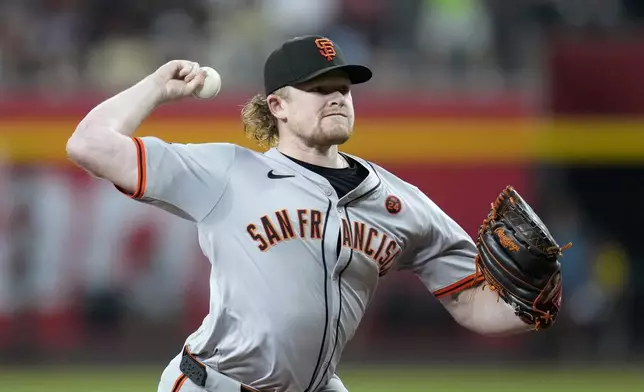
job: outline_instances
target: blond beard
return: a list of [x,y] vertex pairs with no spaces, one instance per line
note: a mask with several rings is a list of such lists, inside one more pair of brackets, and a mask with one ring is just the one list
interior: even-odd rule
[[318,128],[313,134],[311,138],[312,144],[317,145],[326,145],[330,146],[335,145],[341,145],[349,140],[353,133],[353,128],[351,127],[346,131],[339,131],[335,129],[330,129],[325,132]]

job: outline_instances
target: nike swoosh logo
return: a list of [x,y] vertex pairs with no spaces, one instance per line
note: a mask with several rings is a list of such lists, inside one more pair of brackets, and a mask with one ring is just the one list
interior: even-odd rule
[[280,179],[292,177],[295,177],[295,175],[285,175],[275,174],[273,170],[270,170],[267,175],[269,179]]

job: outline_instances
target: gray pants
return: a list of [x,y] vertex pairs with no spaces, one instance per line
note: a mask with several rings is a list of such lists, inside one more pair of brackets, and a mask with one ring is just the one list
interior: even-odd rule
[[[207,368],[207,379],[205,388],[200,387],[184,376],[179,367],[182,355],[180,354],[173,358],[162,373],[158,388],[158,392],[241,392],[241,383],[226,376],[208,367]],[[348,392],[339,378],[335,374],[326,385],[315,392]]]
[[157,392],[241,392],[241,383],[230,378],[206,366],[207,374],[205,389],[194,383],[181,372],[179,366],[181,361],[182,355],[180,354],[173,358],[162,373]]

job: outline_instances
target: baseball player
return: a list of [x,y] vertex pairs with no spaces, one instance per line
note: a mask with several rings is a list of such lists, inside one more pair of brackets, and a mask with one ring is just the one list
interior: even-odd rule
[[319,391],[347,391],[335,372],[346,344],[354,335],[381,278],[392,269],[413,271],[461,325],[486,335],[505,334],[535,329],[506,301],[499,301],[499,292],[481,289],[484,275],[477,271],[477,246],[464,230],[418,189],[375,164],[337,150],[352,135],[354,112],[351,85],[367,82],[373,75],[369,67],[347,64],[338,45],[322,36],[303,36],[286,41],[269,56],[264,65],[264,93],[253,97],[241,113],[246,134],[271,148],[262,153],[225,143],[187,144],[168,143],[157,138],[132,136],[141,122],[159,105],[190,96],[205,80],[197,63],[182,60],[170,61],[149,76],[94,108],[80,123],[66,145],[70,159],[94,175],[112,182],[122,193],[196,223],[200,246],[211,263],[209,313],[166,368],[160,379],[158,392]]

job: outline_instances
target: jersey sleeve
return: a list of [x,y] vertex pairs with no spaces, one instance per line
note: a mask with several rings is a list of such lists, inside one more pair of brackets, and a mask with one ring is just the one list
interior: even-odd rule
[[214,207],[225,189],[230,171],[235,158],[236,146],[224,143],[184,144],[168,143],[156,137],[133,137],[137,152],[138,162],[138,179],[137,186],[133,193],[127,193],[117,187],[122,192],[134,199],[156,206],[182,218],[197,222],[203,220]]
[[437,298],[445,297],[465,289],[483,280],[482,276],[476,274],[475,258],[477,250],[471,237],[449,216],[419,190],[418,191],[423,201],[422,205],[425,230],[417,237],[415,250],[410,256],[407,263],[399,268],[413,271],[433,295]]

